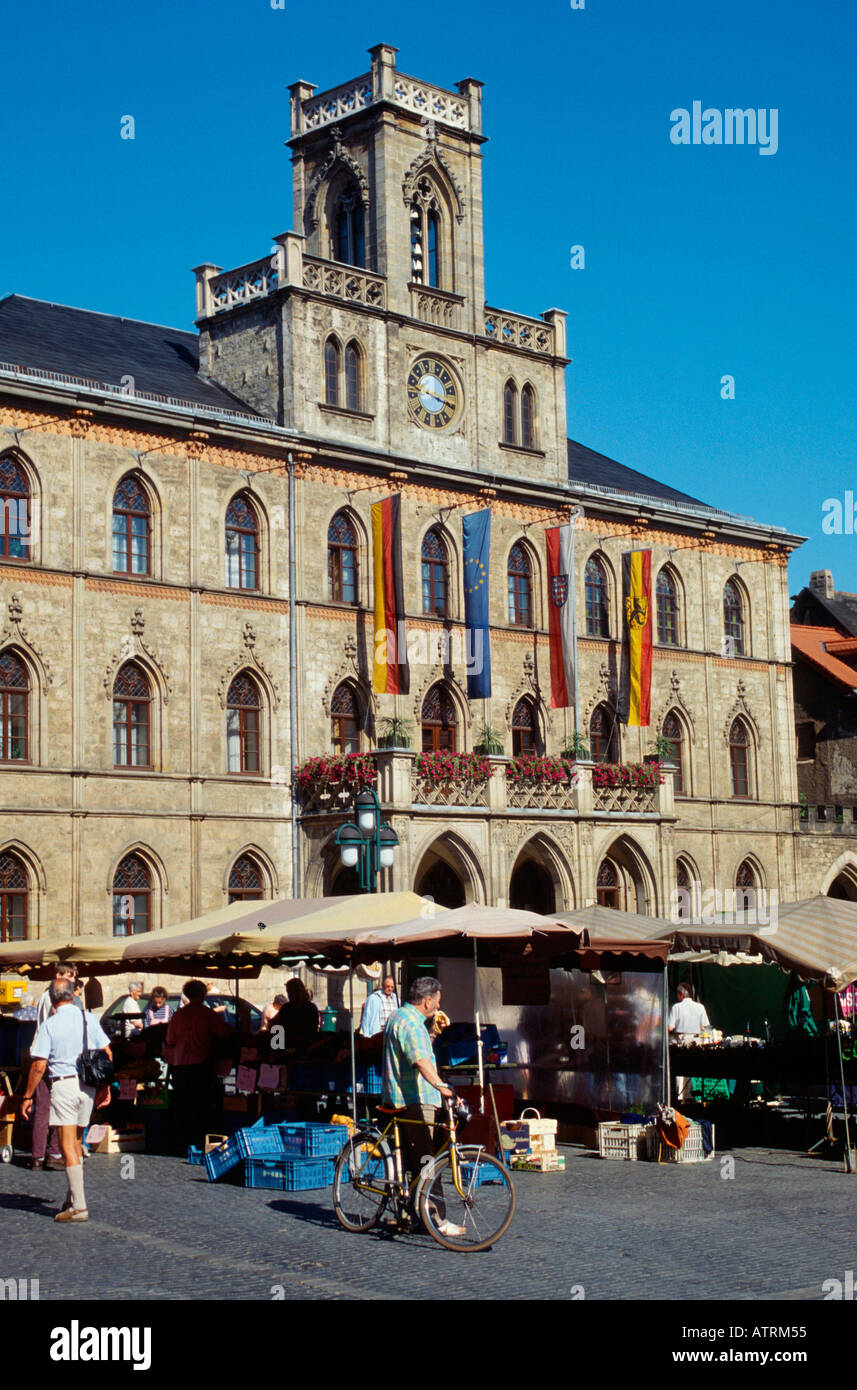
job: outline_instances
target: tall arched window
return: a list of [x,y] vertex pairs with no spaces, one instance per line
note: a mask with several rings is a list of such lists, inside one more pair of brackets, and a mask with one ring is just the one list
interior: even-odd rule
[[28,714],[30,685],[29,674],[25,665],[13,651],[5,650],[0,655],[0,701],[2,705],[2,727],[0,731],[0,762],[23,762],[29,760],[29,723]]
[[451,696],[443,685],[437,684],[430,689],[423,702],[421,723],[422,731],[422,752],[456,752],[456,727],[457,723],[455,705]]
[[118,671],[114,681],[113,694],[113,717],[114,765],[118,767],[150,767],[150,724],[151,690],[147,677],[135,662],[126,662]]
[[725,584],[723,604],[724,624],[724,635],[727,643],[726,655],[745,655],[745,629],[744,608],[741,592],[735,581],[730,580]]
[[226,514],[226,583],[229,588],[254,590],[258,588],[259,527],[256,513],[244,494],[238,494],[229,504]]
[[358,344],[352,340],[346,345],[345,354],[345,405],[347,409],[357,412],[363,408],[362,389],[362,355]]
[[7,851],[0,855],[0,942],[23,940],[27,938],[29,881],[25,866],[18,856],[11,852]]
[[445,544],[438,531],[433,528],[427,532],[422,542],[421,557],[422,609],[423,613],[443,617],[448,616],[448,559]]
[[441,215],[437,192],[429,179],[423,176],[419,181],[411,203],[411,253],[412,257],[411,274],[414,283],[440,287],[444,268],[441,255]]
[[151,903],[152,887],[150,870],[138,854],[128,854],[120,863],[114,875],[113,888],[113,935],[120,937],[141,934],[151,930]]
[[674,781],[674,787],[676,795],[684,795],[688,789],[685,765],[683,725],[673,711],[667,714],[663,724],[661,736],[670,745],[666,760],[674,764],[677,769]]
[[261,701],[259,690],[254,680],[245,673],[241,673],[232,680],[227,696],[227,764],[229,773],[242,774],[258,774],[260,770],[260,723]]
[[729,744],[731,779],[731,793],[733,798],[747,798],[751,795],[750,782],[750,741],[747,728],[740,719],[736,719],[730,728]]
[[230,904],[238,901],[259,900],[264,897],[264,886],[262,873],[256,861],[248,855],[241,855],[236,860],[230,872],[228,888],[228,900]]
[[520,756],[537,753],[540,744],[537,715],[533,703],[528,697],[523,697],[515,706],[512,718],[512,756]]
[[658,641],[662,644],[676,646],[680,645],[679,636],[679,616],[678,589],[675,579],[668,569],[662,568],[657,577],[656,588],[657,621]]
[[589,733],[591,759],[597,763],[614,763],[618,761],[616,722],[614,717],[606,706],[601,704],[594,710],[590,720]]
[[510,379],[505,383],[503,398],[503,443],[515,445],[518,441],[517,421],[518,411],[518,396],[516,384]]
[[341,755],[360,752],[360,735],[359,712],[356,698],[352,687],[346,683],[341,683],[335,690],[331,704],[331,744],[333,752]]
[[617,870],[611,861],[604,859],[601,864],[598,871],[596,891],[598,905],[613,909],[619,909],[619,879]]
[[0,558],[26,562],[31,559],[30,506],[30,488],[24,468],[14,457],[7,456],[0,459],[0,553]]
[[133,475],[128,475],[120,481],[114,493],[113,506],[113,572],[145,575],[150,573],[150,507],[145,491]]
[[521,393],[521,446],[526,449],[534,449],[536,445],[536,425],[535,394],[531,385],[525,384]]
[[339,512],[331,520],[328,530],[328,584],[329,598],[334,602],[357,603],[357,538],[353,524],[345,513]]
[[691,918],[693,910],[693,891],[691,877],[687,866],[683,860],[679,859],[676,865],[676,885],[678,890],[677,899],[677,915],[680,920],[687,920]]
[[342,192],[335,206],[333,221],[334,243],[334,259],[340,262],[360,267],[365,267],[365,213],[357,185],[351,185]]
[[759,888],[757,875],[750,861],[745,860],[739,865],[736,875],[736,893],[735,908],[737,912],[754,911],[759,903]]
[[609,636],[609,608],[607,579],[602,562],[594,556],[588,560],[585,569],[586,630],[588,635],[605,637]]
[[326,404],[337,407],[341,405],[340,384],[340,377],[342,354],[340,343],[335,337],[329,337],[326,341],[324,347],[324,399]]
[[529,628],[533,625],[532,602],[532,568],[530,560],[524,547],[517,542],[510,551],[507,569],[508,619],[510,624]]

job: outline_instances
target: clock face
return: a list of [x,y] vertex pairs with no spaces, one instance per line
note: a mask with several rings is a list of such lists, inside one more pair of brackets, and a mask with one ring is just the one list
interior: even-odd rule
[[421,427],[431,430],[441,429],[451,424],[457,418],[461,405],[461,391],[450,368],[440,360],[430,356],[424,356],[414,362],[407,377],[408,408],[412,420]]

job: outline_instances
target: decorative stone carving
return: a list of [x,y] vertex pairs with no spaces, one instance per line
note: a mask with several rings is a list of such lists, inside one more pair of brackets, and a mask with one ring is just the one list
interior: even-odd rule
[[599,704],[604,703],[612,715],[615,715],[616,703],[610,687],[610,670],[607,662],[601,662],[596,689],[584,709],[583,719],[581,721],[583,739],[588,737],[589,724],[594,710]]
[[759,724],[752,712],[746,697],[746,686],[742,677],[737,683],[737,697],[731,708],[724,725],[723,732],[724,740],[728,747],[732,725],[736,717],[742,717],[749,723],[756,741],[757,747],[761,747],[763,741]]
[[343,164],[352,174],[357,181],[364,207],[368,210],[369,204],[369,185],[365,174],[360,166],[342,142],[342,131],[337,125],[331,128],[332,147],[326,159],[316,172],[308,191],[305,206],[305,225],[307,233],[314,231],[318,225],[319,216],[318,207],[320,191],[337,163]]
[[552,712],[543,699],[535,670],[535,663],[532,652],[528,650],[524,654],[522,662],[522,676],[509,699],[505,709],[505,720],[507,729],[511,730],[514,711],[519,700],[527,694],[535,698],[538,714],[548,732],[552,730],[553,720]]
[[670,681],[670,694],[662,704],[655,726],[656,736],[660,736],[666,717],[673,708],[680,707],[687,720],[692,737],[695,737],[695,722],[693,714],[685,699],[681,690],[681,680],[676,670],[672,670]]
[[331,718],[331,703],[335,691],[343,680],[349,680],[357,689],[362,701],[364,710],[374,717],[376,706],[374,691],[370,683],[360,675],[358,663],[358,650],[356,638],[353,634],[347,634],[343,644],[344,657],[342,661],[326,682],[322,696],[322,703],[326,717]]
[[242,641],[246,652],[234,659],[225,670],[218,685],[218,696],[222,709],[225,709],[229,688],[233,677],[238,671],[247,667],[254,668],[264,676],[264,683],[271,692],[274,704],[278,707],[281,702],[278,683],[272,676],[264,662],[256,652],[256,633],[252,622],[246,621],[242,630]]
[[458,704],[458,713],[463,716],[464,722],[469,729],[474,721],[471,706],[464,688],[455,674],[448,671],[439,659],[433,669],[425,676],[416,689],[413,707],[415,720],[418,726],[421,722],[423,701],[430,688],[437,682],[442,682],[451,688],[455,689],[459,697]]
[[441,171],[443,178],[454,197],[456,205],[455,212],[456,219],[459,223],[464,219],[465,204],[459,183],[454,173],[444,158],[439,146],[434,121],[423,118],[426,129],[426,145],[416,156],[409,167],[402,185],[403,199],[405,206],[409,208],[414,197],[418,180],[424,173]]
[[0,632],[0,650],[13,642],[26,651],[34,660],[39,670],[43,689],[45,693],[53,683],[54,678],[49,661],[44,655],[40,646],[33,640],[22,626],[23,605],[19,594],[13,592],[8,602],[9,625]]
[[85,438],[87,435],[93,422],[93,411],[82,409],[76,409],[73,413],[70,423],[70,429],[71,435],[75,438]]
[[130,623],[131,632],[123,638],[118,651],[114,654],[105,671],[103,682],[106,699],[112,700],[116,674],[119,667],[125,662],[139,656],[157,673],[164,705],[168,704],[173,691],[171,679],[165,667],[150,645],[144,638],[145,618],[141,608],[137,608],[133,611]]

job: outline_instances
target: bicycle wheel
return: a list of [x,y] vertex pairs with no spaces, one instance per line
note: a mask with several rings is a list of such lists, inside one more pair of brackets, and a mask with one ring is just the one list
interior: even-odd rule
[[457,1146],[460,1193],[453,1179],[451,1155],[447,1153],[427,1164],[417,1190],[417,1207],[422,1223],[431,1236],[447,1249],[460,1253],[477,1252],[487,1249],[503,1235],[511,1222],[515,1207],[515,1195],[510,1175],[505,1166],[476,1146]]
[[336,1161],[333,1186],[333,1199],[336,1216],[346,1230],[359,1233],[371,1230],[378,1222],[389,1200],[391,1182],[394,1174],[391,1150],[381,1136],[370,1131],[363,1131],[348,1140]]

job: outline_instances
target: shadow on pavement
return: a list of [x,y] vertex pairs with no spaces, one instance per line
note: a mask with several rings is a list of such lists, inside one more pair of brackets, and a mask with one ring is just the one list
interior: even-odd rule
[[0,1194],[0,1209],[11,1211],[25,1211],[54,1216],[58,1208],[57,1197],[49,1198],[36,1197],[26,1194]]

